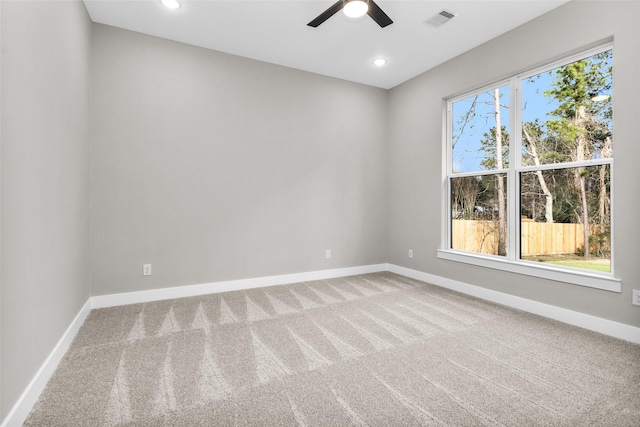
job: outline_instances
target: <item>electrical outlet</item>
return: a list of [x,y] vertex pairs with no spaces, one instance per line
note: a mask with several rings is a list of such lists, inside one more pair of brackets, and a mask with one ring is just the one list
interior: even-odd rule
[[325,253],[325,257],[326,259],[330,259],[331,257],[331,250],[326,250]]
[[632,304],[635,305],[640,306],[640,290],[633,290],[632,293]]
[[413,259],[414,255],[413,251],[414,250],[410,249],[408,251],[408,258]]
[[151,264],[144,264],[143,267],[143,276],[150,276],[152,273],[152,268]]

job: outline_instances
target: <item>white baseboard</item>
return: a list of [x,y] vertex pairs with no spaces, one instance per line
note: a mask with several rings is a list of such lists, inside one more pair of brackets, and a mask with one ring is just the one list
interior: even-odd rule
[[388,264],[388,271],[476,297],[549,318],[586,329],[635,343],[640,345],[640,328],[616,322],[590,315],[535,301],[461,282],[435,275],[391,264]]
[[7,427],[22,426],[39,397],[68,349],[91,310],[91,299],[90,297],[80,310],[52,351],[15,404],[2,423],[0,427]]
[[144,291],[123,293],[92,297],[92,308],[101,308],[147,302],[217,293],[286,284],[309,281],[326,279],[378,272],[387,270],[387,264],[375,264],[373,265],[307,272],[228,281],[166,288]]

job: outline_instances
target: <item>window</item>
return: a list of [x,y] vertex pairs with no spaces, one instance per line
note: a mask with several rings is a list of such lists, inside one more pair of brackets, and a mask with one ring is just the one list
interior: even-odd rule
[[619,291],[619,281],[613,279],[611,263],[611,202],[613,158],[613,56],[611,46],[605,46],[494,85],[447,100],[447,146],[448,230],[447,249],[439,252],[440,257],[473,263],[606,289]]

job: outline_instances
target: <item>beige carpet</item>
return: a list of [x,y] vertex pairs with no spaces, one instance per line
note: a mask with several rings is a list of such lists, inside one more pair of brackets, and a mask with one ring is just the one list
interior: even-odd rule
[[383,273],[95,310],[89,316],[24,425],[37,426],[341,426],[640,426],[640,346],[479,300],[389,273]]

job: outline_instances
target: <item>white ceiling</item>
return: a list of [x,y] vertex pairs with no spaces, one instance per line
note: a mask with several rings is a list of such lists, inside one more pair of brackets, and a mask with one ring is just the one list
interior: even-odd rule
[[[333,4],[336,0],[252,0],[181,0],[182,6],[176,10],[169,10],[163,7],[158,0],[84,0],[92,21],[228,53],[382,88],[389,89],[460,54],[559,6],[570,0],[420,0],[375,0],[378,4],[394,22],[383,30],[368,15],[353,21],[339,12],[317,28],[307,27],[307,23]],[[457,17],[436,29],[424,22],[444,9],[456,13]],[[383,56],[389,62],[380,68],[373,65],[372,60]]]

